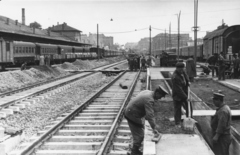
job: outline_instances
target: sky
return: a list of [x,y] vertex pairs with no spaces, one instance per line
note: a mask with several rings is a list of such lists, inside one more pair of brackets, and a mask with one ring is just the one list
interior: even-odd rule
[[[194,4],[197,0],[0,0],[0,15],[8,17],[14,20],[22,21],[22,8],[25,8],[25,20],[27,25],[35,21],[41,24],[44,29],[54,25],[61,24],[64,22],[68,25],[82,31],[82,34],[97,33],[97,24],[99,27],[99,33],[103,34],[106,36],[114,36],[114,42],[123,45],[128,42],[137,42],[141,39],[150,36],[149,28],[151,25],[151,36],[153,37],[160,33],[169,33],[170,25],[171,22],[171,33],[177,33],[178,27],[178,15],[180,18],[180,33],[189,33],[190,37],[194,38],[194,34],[192,28],[194,25]],[[207,31],[214,31],[223,21],[229,26],[236,25],[240,25],[240,0],[198,0],[198,17],[197,26],[199,25],[198,38],[201,38],[205,36]]]

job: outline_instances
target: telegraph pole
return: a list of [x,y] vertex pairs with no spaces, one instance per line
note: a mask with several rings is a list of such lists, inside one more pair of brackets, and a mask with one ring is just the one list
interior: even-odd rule
[[99,50],[99,36],[98,32],[99,34],[98,23],[97,26],[97,48],[98,60],[100,59]]
[[180,35],[180,21],[181,9],[178,15],[177,14],[178,22],[178,54],[177,58],[179,61],[179,52],[180,54],[179,49]]
[[151,24],[149,28],[150,36],[150,41],[149,44],[150,42],[149,47],[149,53],[151,57]]
[[169,47],[171,50],[171,23],[170,21],[169,30]]
[[194,28],[193,26],[194,34],[194,63],[196,68],[197,53],[197,33],[198,29],[197,22],[197,18],[198,14],[197,16],[198,12],[198,0],[194,0]]
[[166,28],[165,30],[164,38],[165,48],[165,52],[166,50]]

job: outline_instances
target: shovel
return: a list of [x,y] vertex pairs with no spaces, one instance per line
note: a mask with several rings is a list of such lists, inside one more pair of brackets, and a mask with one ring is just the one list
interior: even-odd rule
[[187,101],[188,107],[187,105],[188,109],[185,109],[188,111],[188,115],[187,117],[183,119],[183,129],[188,132],[190,133],[194,131],[194,127],[196,122],[195,120],[191,118],[192,114],[191,107],[190,108],[191,104],[189,100],[190,98],[190,89],[188,86],[188,103]]

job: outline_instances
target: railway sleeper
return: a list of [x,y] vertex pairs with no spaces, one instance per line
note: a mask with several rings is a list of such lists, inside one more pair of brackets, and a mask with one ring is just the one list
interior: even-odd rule
[[87,108],[88,109],[83,110],[82,113],[114,113],[112,112],[116,113],[120,110],[117,110],[120,108],[113,108],[109,110],[110,109],[103,109],[105,108],[96,110]]
[[122,135],[118,136],[120,135],[116,136],[113,138],[113,142],[123,143],[127,143],[125,142],[130,143],[131,143],[131,139],[130,136],[120,136]]
[[87,120],[102,120],[102,119],[106,120],[110,120],[115,119],[116,116],[97,116],[99,117],[93,116],[77,116],[73,118],[75,119],[73,120],[84,120],[82,119]]
[[86,155],[96,155],[98,151],[96,150],[38,150],[36,153],[36,155],[77,155],[81,154]]
[[103,102],[92,102],[91,105],[104,105],[102,106],[107,105],[122,105],[122,102],[109,101],[105,101]]
[[86,116],[84,117],[88,116],[92,116],[96,117],[101,116],[115,116],[118,114],[116,113],[81,113],[77,115],[80,116]]
[[95,124],[104,125],[111,125],[113,122],[113,120],[91,120],[93,121],[85,120],[71,120],[71,121],[67,123],[71,125],[74,125],[72,124],[85,125]]
[[99,150],[101,146],[102,142],[47,142],[43,144],[40,148],[40,149],[45,150]]
[[55,136],[51,137],[48,141],[51,142],[102,142],[105,138],[105,136]]
[[[76,135],[81,136],[79,135],[83,136],[87,136],[100,135],[108,135],[106,134],[110,131],[108,130],[60,130],[58,131],[57,131],[55,135],[68,136],[74,136]],[[39,131],[37,134],[37,136],[39,136],[47,132],[46,130],[44,131]]]
[[66,129],[71,130],[109,130],[111,127],[111,125],[66,125],[61,129],[65,129],[66,131]]

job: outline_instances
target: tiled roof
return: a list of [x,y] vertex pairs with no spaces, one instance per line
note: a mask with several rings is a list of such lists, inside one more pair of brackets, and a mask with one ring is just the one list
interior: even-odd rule
[[2,16],[0,16],[0,32],[4,32],[17,34],[26,35],[37,37],[45,38],[50,39],[61,40],[66,41],[77,42],[72,40],[69,37],[61,35],[60,33],[52,32],[51,30],[50,35],[49,37],[48,32],[47,30],[39,29],[35,29],[35,33],[33,33],[33,28],[31,28],[28,26],[23,25],[20,23],[19,22],[16,26],[16,21],[9,19],[9,24],[7,24],[7,18]]
[[51,27],[49,28],[53,31],[60,31],[64,32],[65,31],[69,31],[82,32],[82,31],[76,29],[70,26],[69,26],[65,23]]

